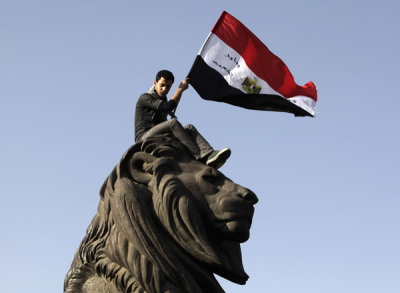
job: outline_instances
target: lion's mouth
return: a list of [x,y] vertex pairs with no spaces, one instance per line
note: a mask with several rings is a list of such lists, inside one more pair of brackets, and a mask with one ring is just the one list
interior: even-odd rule
[[218,226],[225,225],[230,222],[242,222],[247,224],[250,229],[251,226],[254,213],[254,207],[247,207],[249,208],[242,207],[241,211],[240,213],[234,212],[226,212],[221,215],[215,215],[216,217],[215,221]]
[[233,218],[215,221],[216,227],[218,232],[222,234],[223,238],[229,240],[236,242],[243,242],[247,241],[250,235],[250,229],[252,222],[252,218],[248,217],[237,217]]

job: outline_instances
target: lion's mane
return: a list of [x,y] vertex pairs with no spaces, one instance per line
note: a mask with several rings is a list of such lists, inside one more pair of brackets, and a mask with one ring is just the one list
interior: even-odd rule
[[[213,275],[215,273],[236,283],[244,284],[248,277],[244,271],[241,256],[240,243],[225,241],[216,235],[211,235],[204,222],[203,215],[198,210],[180,181],[168,174],[168,166],[174,162],[187,162],[192,159],[182,144],[171,136],[161,135],[134,145],[125,154],[106,180],[100,191],[100,200],[97,212],[87,230],[86,235],[77,250],[73,261],[64,283],[64,292],[90,292],[92,286],[98,287],[100,282],[104,287],[103,292],[132,292],[136,293],[153,292],[183,292],[187,293],[214,292],[224,292]],[[148,187],[134,180],[136,167],[132,162],[132,157],[140,151],[162,159],[153,167],[159,192],[153,194]],[[147,168],[145,162],[142,167]]]

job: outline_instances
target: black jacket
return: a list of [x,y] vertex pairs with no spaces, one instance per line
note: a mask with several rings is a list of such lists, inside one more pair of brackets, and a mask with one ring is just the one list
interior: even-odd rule
[[176,108],[176,104],[174,100],[167,101],[167,99],[159,96],[155,93],[146,93],[141,95],[138,100],[136,105],[135,118],[135,142],[139,141],[144,134],[154,126],[167,120],[167,116],[170,112]]

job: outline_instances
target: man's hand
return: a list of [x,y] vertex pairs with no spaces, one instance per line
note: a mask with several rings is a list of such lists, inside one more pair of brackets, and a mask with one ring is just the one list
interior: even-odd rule
[[182,89],[182,91],[186,91],[184,90],[188,89],[189,85],[189,78],[185,78],[181,83],[180,82],[179,89]]

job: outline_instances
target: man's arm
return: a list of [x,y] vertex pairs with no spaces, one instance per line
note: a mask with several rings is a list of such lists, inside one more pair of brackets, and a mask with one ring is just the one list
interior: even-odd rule
[[137,103],[137,107],[145,107],[157,110],[160,106],[160,105],[163,101],[159,99],[154,98],[151,94],[145,93],[140,96],[138,101]]
[[189,78],[185,78],[180,84],[174,95],[171,99],[172,100],[178,105],[183,93],[187,88],[188,90],[189,84]]

